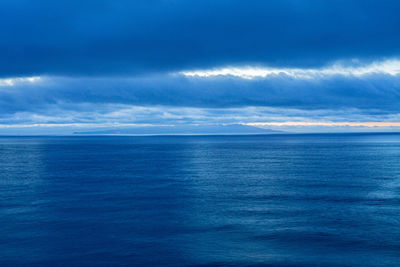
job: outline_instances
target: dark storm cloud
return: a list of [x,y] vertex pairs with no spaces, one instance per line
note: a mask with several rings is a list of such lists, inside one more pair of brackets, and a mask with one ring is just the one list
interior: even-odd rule
[[364,60],[398,56],[400,52],[400,2],[384,0],[330,1],[309,0],[241,1],[228,0],[222,1],[209,0],[189,1],[180,0],[160,1],[151,0],[141,1],[116,0],[104,1],[46,1],[2,0],[0,4],[0,77],[39,75],[57,75],[72,76],[126,75],[153,72],[169,72],[178,70],[229,65],[256,64],[275,66],[319,66],[338,59],[358,58]]

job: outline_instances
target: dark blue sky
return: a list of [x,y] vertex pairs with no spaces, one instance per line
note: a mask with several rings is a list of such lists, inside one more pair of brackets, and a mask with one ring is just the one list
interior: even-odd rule
[[[0,123],[9,127],[70,123],[97,125],[135,123],[150,124],[237,123],[283,121],[349,121],[353,122],[388,121],[400,121],[400,1],[340,1],[299,0],[255,1],[151,1],[39,1],[2,0],[0,6]],[[204,74],[225,68],[224,75]],[[239,74],[246,69],[251,77]],[[191,71],[197,71],[194,76],[186,74]]]

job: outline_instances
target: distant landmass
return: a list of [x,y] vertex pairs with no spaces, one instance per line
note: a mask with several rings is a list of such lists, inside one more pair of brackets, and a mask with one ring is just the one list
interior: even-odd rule
[[220,134],[267,134],[280,133],[280,131],[273,130],[238,124],[234,124],[230,125],[190,125],[168,126],[132,127],[121,127],[110,129],[102,129],[80,132],[76,132],[73,134],[88,135],[133,135],[175,135],[173,134],[182,135],[190,135],[203,134],[207,135]]

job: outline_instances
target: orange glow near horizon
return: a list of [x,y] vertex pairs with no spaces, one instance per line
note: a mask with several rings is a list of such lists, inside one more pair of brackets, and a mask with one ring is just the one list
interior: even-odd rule
[[400,127],[400,122],[297,122],[293,121],[293,122],[288,121],[286,122],[259,122],[247,123],[243,123],[244,125],[255,126],[329,126],[339,126],[360,127]]

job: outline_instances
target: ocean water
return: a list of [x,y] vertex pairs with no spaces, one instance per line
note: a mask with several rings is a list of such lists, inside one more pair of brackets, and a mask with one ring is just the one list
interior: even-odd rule
[[233,266],[272,265],[295,266],[302,265],[339,266],[400,266],[400,134],[311,134],[307,135],[224,136],[163,136],[141,137],[130,136],[17,137],[0,137],[0,266],[6,266],[100,266]]

